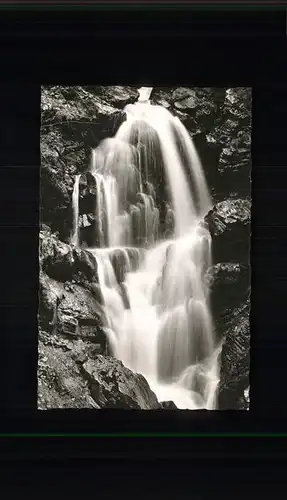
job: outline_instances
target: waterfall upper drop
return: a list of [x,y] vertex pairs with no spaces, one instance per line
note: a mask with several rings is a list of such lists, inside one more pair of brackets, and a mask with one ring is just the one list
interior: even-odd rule
[[[127,119],[120,127],[114,138],[105,139],[93,152],[90,171],[94,184],[93,223],[90,230],[94,232],[96,244],[89,248],[98,261],[99,282],[104,300],[104,307],[107,325],[106,330],[113,354],[132,370],[143,374],[160,400],[173,400],[178,408],[215,408],[218,379],[218,357],[220,349],[215,343],[214,329],[209,304],[209,291],[204,279],[205,273],[211,263],[211,237],[203,222],[204,215],[210,210],[212,204],[201,163],[192,139],[183,124],[163,107],[149,104],[152,87],[142,87],[139,91],[139,102],[125,107]],[[78,203],[81,196],[81,185],[77,178],[73,198],[74,216],[76,220],[73,234],[82,234],[77,224],[82,210]]]
[[139,95],[138,102],[145,102],[145,103],[149,101],[151,93],[153,89],[153,87],[142,87],[138,89]]

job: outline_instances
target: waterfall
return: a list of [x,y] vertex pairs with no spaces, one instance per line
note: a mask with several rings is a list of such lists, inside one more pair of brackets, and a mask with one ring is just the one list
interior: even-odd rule
[[70,240],[71,244],[78,246],[79,244],[79,187],[80,175],[75,176],[75,181],[72,195],[72,199],[73,221],[73,228]]
[[151,93],[153,89],[153,87],[142,87],[138,89],[139,95],[138,102],[149,102],[149,100]]
[[[106,331],[113,354],[133,371],[143,374],[160,401],[171,400],[180,408],[192,409],[203,408],[216,409],[216,392],[219,378],[218,357],[221,349],[215,342],[215,333],[209,305],[209,291],[205,284],[204,275],[211,263],[211,237],[203,222],[204,215],[208,212],[212,204],[201,163],[192,139],[182,123],[163,107],[150,104],[149,99],[152,89],[143,87],[139,91],[140,96],[138,102],[125,108],[127,119],[120,127],[114,138],[104,140],[93,153],[90,171],[96,180],[96,193],[95,214],[98,246],[87,249],[95,255],[98,263],[99,282],[103,296],[107,327]],[[164,235],[159,220],[174,220],[174,227],[167,239]],[[74,217],[78,218],[79,179],[76,179],[73,197]]]

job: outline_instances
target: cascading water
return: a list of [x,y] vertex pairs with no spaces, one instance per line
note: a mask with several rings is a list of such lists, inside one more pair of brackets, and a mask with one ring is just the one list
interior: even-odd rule
[[[150,105],[149,99],[152,89],[143,87],[139,91],[140,97],[136,104],[126,106],[127,120],[122,124],[114,138],[103,141],[93,153],[91,168],[96,184],[96,206],[95,210],[97,239],[101,248],[88,248],[97,257],[100,285],[104,299],[104,308],[107,324],[106,330],[113,354],[129,368],[144,375],[160,401],[172,400],[180,408],[194,409],[203,408],[212,409],[216,407],[216,392],[218,381],[218,356],[221,348],[215,344],[214,330],[209,304],[209,292],[204,280],[205,271],[211,264],[211,237],[203,222],[203,218],[212,206],[201,163],[192,140],[182,123],[163,107]],[[165,238],[161,222],[169,217],[172,212],[174,216],[173,236]],[[74,217],[78,217],[79,179],[76,180],[73,198]],[[169,198],[164,205],[161,197],[165,195]]]
[[79,187],[80,175],[77,175],[75,179],[74,187],[72,197],[73,219],[73,230],[71,236],[71,243],[78,247],[79,243],[79,226],[78,222],[79,216]]

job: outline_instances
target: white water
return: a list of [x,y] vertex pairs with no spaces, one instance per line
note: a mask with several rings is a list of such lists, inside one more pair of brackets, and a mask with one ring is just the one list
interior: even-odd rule
[[80,175],[76,175],[75,180],[74,187],[72,197],[73,219],[73,228],[70,241],[71,241],[71,243],[78,247],[79,243],[79,226],[78,222],[79,216],[79,187]]
[[[209,294],[204,281],[204,273],[211,264],[211,238],[202,221],[212,204],[201,163],[192,140],[182,123],[162,107],[150,105],[149,100],[152,88],[141,88],[139,102],[126,107],[127,119],[120,127],[115,138],[103,141],[94,153],[91,169],[97,184],[97,199],[96,216],[99,222],[97,228],[101,233],[99,240],[101,248],[88,249],[97,256],[100,286],[103,294],[108,336],[113,354],[132,370],[144,375],[160,401],[173,400],[177,407],[190,409],[205,408],[212,409],[216,407],[216,390],[218,382],[218,356],[220,348],[215,345],[213,324],[209,308]],[[150,179],[153,167],[153,176],[158,154],[163,164],[175,221],[174,238],[158,241],[159,221],[159,210],[156,206]],[[78,214],[76,195],[79,189],[77,179],[73,199],[74,215]],[[175,131],[184,150],[186,164],[184,165],[176,140]],[[187,167],[193,180],[191,188],[186,173]],[[139,148],[144,148],[143,155],[139,155]]]

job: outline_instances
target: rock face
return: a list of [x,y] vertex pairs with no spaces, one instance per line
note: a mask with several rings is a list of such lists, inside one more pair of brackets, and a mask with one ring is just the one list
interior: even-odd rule
[[151,390],[146,380],[142,375],[134,373],[123,365],[120,361],[112,357],[106,357],[99,355],[93,360],[89,360],[82,365],[85,376],[88,380],[90,391],[94,400],[99,404],[101,408],[144,409],[158,409],[161,407],[155,395]]
[[251,204],[249,199],[234,199],[230,198],[216,204],[206,217],[206,221],[213,239],[213,260],[215,264],[206,274],[206,278],[211,288],[211,302],[218,340],[223,342],[221,357],[221,367],[218,400],[219,409],[249,409],[249,403],[246,399],[244,393],[249,384],[249,354],[250,332],[249,318],[250,306],[250,232]]
[[250,304],[250,250],[251,204],[250,199],[234,199],[230,198],[216,204],[205,219],[213,239],[213,261],[215,265],[206,273],[206,278],[211,288],[211,302],[218,340],[222,342],[220,381],[218,393],[218,403],[219,409],[249,409],[249,404],[245,397],[244,392],[249,384],[249,354],[250,332],[249,318]]
[[221,356],[221,373],[219,389],[219,409],[247,409],[248,405],[244,392],[248,389],[249,385],[250,351],[250,325],[249,321],[250,307],[250,301],[248,300],[237,308],[233,310],[226,322],[225,340],[223,346]]
[[84,340],[68,340],[61,337],[40,333],[38,373],[38,409],[61,408],[91,408],[98,409],[105,408],[154,410],[162,407],[143,376],[132,372],[116,359],[98,354],[98,347]]
[[249,199],[228,199],[217,204],[209,213],[206,218],[213,241],[213,258],[214,262],[226,261],[237,262],[238,260],[243,261],[247,264],[249,263],[250,253],[251,212],[251,204]]
[[[81,174],[79,187],[80,195],[79,207],[81,231],[84,243],[98,245],[97,240],[90,241],[91,235],[96,235],[94,208],[96,200],[95,180],[88,171],[91,159],[91,150],[99,145],[101,140],[113,136],[126,118],[124,107],[136,101],[139,93],[135,87],[112,86],[108,87],[98,86],[47,86],[42,88],[41,153],[41,193],[40,214],[41,226],[39,251],[40,269],[39,292],[39,408],[97,408],[108,407],[158,409],[176,409],[171,401],[159,404],[144,378],[131,372],[118,361],[108,357],[103,314],[103,300],[99,285],[96,259],[90,251],[79,249],[69,243],[72,227],[72,195],[76,175]],[[251,90],[246,88],[154,87],[151,96],[151,103],[163,106],[182,121],[190,133],[201,158],[215,205],[205,219],[213,238],[213,267],[207,271],[206,279],[211,288],[211,300],[218,337],[223,344],[221,356],[221,371],[218,397],[220,409],[247,409],[249,404],[247,399],[249,360],[249,319],[250,270],[249,265],[251,212],[250,189],[251,155]],[[174,213],[164,199],[163,184],[159,178],[160,191],[156,204],[160,209],[160,234],[165,238],[172,237],[174,226]],[[114,254],[112,263],[120,287],[122,283],[122,255]],[[134,259],[140,258],[137,251]],[[157,175],[160,169],[158,160]]]
[[233,310],[240,304],[244,303],[249,299],[250,291],[250,267],[240,263],[228,263],[219,263],[211,267],[206,274],[206,279],[211,291],[211,302],[213,317],[215,321],[218,338],[220,341],[226,328],[225,319],[231,315]]
[[46,230],[47,231],[40,231],[39,240],[40,241],[39,250],[40,265],[46,274],[57,281],[64,282],[68,280],[76,279],[78,281],[83,280],[87,280],[90,282],[97,282],[97,263],[95,258],[90,252],[76,248],[73,246],[62,242],[53,234]]
[[97,408],[96,404],[91,397],[88,386],[88,382],[84,379],[80,370],[80,359],[86,359],[86,352],[95,355],[92,349],[94,347],[81,340],[75,341],[71,341],[58,336],[44,333],[40,329],[39,336],[38,363],[38,408],[43,410],[57,408]]
[[104,349],[106,342],[102,327],[104,322],[103,317],[101,292],[98,284],[97,265],[95,258],[90,252],[74,248],[73,246],[61,242],[57,237],[46,230],[40,232],[40,263],[39,286],[39,323],[46,331],[55,332],[59,335],[72,336],[79,338],[89,338],[92,342],[101,343]]

